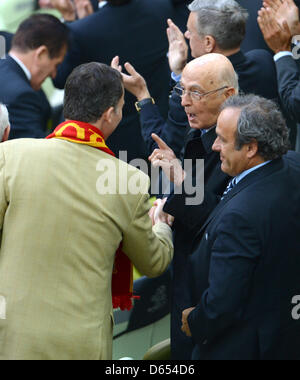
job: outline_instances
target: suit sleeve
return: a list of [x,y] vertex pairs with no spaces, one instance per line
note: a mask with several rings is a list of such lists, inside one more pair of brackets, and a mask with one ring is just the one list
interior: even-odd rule
[[276,62],[277,74],[279,90],[280,97],[284,107],[287,112],[292,118],[298,122],[300,122],[300,72],[294,59],[290,56],[286,56],[281,58]]
[[149,277],[155,277],[161,275],[167,268],[173,257],[173,253],[172,232],[170,227],[162,222],[152,228],[152,224],[148,214],[150,207],[148,188],[145,187],[145,192],[140,197],[131,222],[124,234],[123,239],[123,250],[130,259],[136,268],[143,274]]
[[186,137],[188,130],[188,124],[186,115],[184,109],[181,105],[181,98],[175,94],[172,94],[169,101],[169,108],[168,119],[164,120],[159,111],[157,105],[148,104],[142,107],[140,114],[140,118],[142,127],[142,135],[146,144],[150,154],[158,147],[150,135],[154,133],[161,137],[174,152],[176,157],[180,157],[181,152],[184,147]]
[[209,276],[209,287],[201,296],[201,301],[192,312],[189,316],[188,321],[194,340],[199,344],[204,344],[209,343],[236,322],[241,320],[244,312],[251,287],[254,271],[261,254],[261,248],[258,234],[254,226],[251,226],[247,218],[238,213],[232,213],[224,217],[220,225],[216,232],[217,237],[212,247]]
[[51,116],[51,111],[50,107],[46,115],[44,109],[41,105],[41,99],[39,99],[39,93],[29,92],[24,92],[9,106],[10,120],[12,128],[10,135],[11,139],[20,137],[25,138],[44,138],[47,133],[46,129],[47,125],[47,121]]

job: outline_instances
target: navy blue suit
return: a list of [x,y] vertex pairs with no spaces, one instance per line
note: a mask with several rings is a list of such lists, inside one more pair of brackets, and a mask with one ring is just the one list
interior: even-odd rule
[[[182,311],[190,306],[191,302],[190,293],[188,289],[189,278],[190,274],[188,264],[188,259],[192,249],[192,243],[195,235],[199,229],[205,222],[210,213],[217,205],[229,181],[229,177],[221,171],[221,165],[219,154],[211,150],[216,137],[215,127],[211,130],[201,137],[201,132],[194,130],[189,134],[187,143],[184,154],[184,159],[192,160],[193,164],[192,171],[187,174],[192,177],[194,182],[198,188],[204,185],[204,201],[198,205],[188,205],[186,200],[190,197],[184,192],[177,194],[175,192],[170,195],[164,208],[164,211],[175,217],[174,228],[174,244],[175,250],[172,268],[173,272],[171,302],[171,343],[172,359],[177,360],[187,360],[191,358],[193,346],[191,340],[186,337],[181,330],[181,315]],[[196,160],[204,159],[204,184],[195,180],[198,170]]]
[[292,298],[300,293],[300,242],[299,238],[300,224],[300,155],[291,151],[285,158],[275,160],[251,173],[238,183],[224,198],[209,217],[199,233],[195,242],[197,248],[190,258],[190,289],[193,301],[190,306],[197,306],[188,319],[192,335],[192,340],[195,346],[192,358],[206,360],[269,360],[300,359],[300,321],[292,318]]
[[[167,58],[168,42],[166,33],[167,23],[167,18],[174,16],[174,8],[171,0],[133,0],[124,6],[112,6],[108,4],[87,18],[68,24],[71,31],[72,46],[65,60],[59,69],[58,74],[54,82],[57,87],[62,88],[68,76],[75,67],[80,64],[95,61],[110,64],[113,57],[119,55],[122,64],[129,61],[145,78],[162,114],[166,116],[168,108],[168,99],[170,87],[170,72]],[[129,159],[140,157],[147,157],[146,149],[141,135],[139,119],[134,104],[136,100],[131,94],[126,93],[123,121],[120,126],[107,142],[109,147],[117,154],[120,150],[128,151]]]
[[33,90],[24,72],[18,64],[9,56],[6,57],[8,58],[0,60],[0,77],[3,78],[0,88],[0,102],[8,106],[11,128],[10,139],[21,138],[44,138],[47,133],[47,124],[51,117],[51,107],[43,91],[42,90],[38,91]]
[[[140,114],[141,118],[143,136],[151,153],[157,146],[150,136],[153,132],[159,135],[174,151],[177,157],[181,157],[181,152],[186,142],[188,142],[185,149],[184,158],[205,159],[205,200],[203,204],[197,207],[185,206],[185,194],[181,195],[171,194],[164,210],[175,217],[174,234],[174,243],[175,252],[173,264],[172,309],[171,317],[172,321],[171,331],[172,345],[172,359],[186,359],[191,358],[190,341],[187,341],[180,329],[181,325],[181,312],[186,308],[189,301],[189,295],[185,286],[189,277],[188,264],[188,258],[191,252],[191,242],[195,234],[195,229],[204,223],[209,214],[216,205],[220,196],[225,189],[228,178],[221,170],[219,154],[212,152],[211,148],[217,135],[213,130],[203,137],[206,148],[204,148],[200,137],[193,142],[189,141],[189,127],[184,109],[181,105],[181,98],[173,93],[170,102],[169,115],[166,123],[161,116],[157,108],[150,104],[143,107]],[[267,51],[259,50],[245,55],[241,52],[229,57],[235,69],[239,75],[239,83],[242,91],[246,93],[255,93],[273,99],[278,97],[275,66],[271,55]],[[264,85],[267,77],[268,86]]]

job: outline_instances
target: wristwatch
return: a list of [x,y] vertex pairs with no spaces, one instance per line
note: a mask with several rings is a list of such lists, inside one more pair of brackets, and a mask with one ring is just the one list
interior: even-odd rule
[[151,104],[155,104],[155,102],[153,98],[151,97],[152,98],[147,98],[142,100],[135,103],[135,106],[138,112],[140,112],[143,106],[150,103]]

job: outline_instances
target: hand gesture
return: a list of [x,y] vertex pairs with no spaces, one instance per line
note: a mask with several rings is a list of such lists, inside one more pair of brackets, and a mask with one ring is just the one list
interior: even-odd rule
[[119,71],[122,75],[125,89],[134,95],[140,101],[144,99],[151,98],[145,79],[138,73],[130,63],[125,63],[125,68],[129,75],[122,73],[122,67],[119,63],[119,57],[117,56],[113,58],[111,63],[111,67]]
[[74,0],[75,5],[78,18],[78,19],[82,19],[94,13],[94,11],[91,3],[90,0]]
[[168,19],[168,24],[167,33],[169,44],[169,51],[168,55],[170,68],[176,75],[180,75],[186,65],[188,57],[188,46],[184,36],[180,29],[175,25],[171,19]]
[[152,221],[152,225],[154,225],[160,222],[163,223],[168,224],[171,228],[172,226],[174,221],[174,217],[164,212],[163,209],[167,200],[167,198],[162,199],[157,199],[154,204],[149,213],[149,215]]
[[293,36],[300,34],[299,10],[294,1],[292,0],[284,0],[283,2],[280,0],[265,0],[263,4],[265,8],[269,9],[273,14],[278,23],[283,27],[284,21],[286,21],[289,27],[290,31]]
[[272,50],[276,53],[283,51],[291,51],[291,47],[292,35],[288,26],[287,21],[283,21],[282,27],[277,21],[273,14],[268,7],[267,9],[262,8],[259,12],[258,23],[263,34],[266,42],[270,48]]
[[76,18],[76,13],[75,6],[71,0],[50,0],[52,7],[58,10],[62,15],[65,21],[74,21]]
[[152,134],[152,138],[157,144],[159,148],[154,150],[149,159],[154,167],[161,167],[168,179],[172,182],[177,186],[180,186],[183,182],[185,178],[185,173],[182,167],[180,161],[176,157],[172,149],[168,147],[168,146],[160,137],[155,134]]

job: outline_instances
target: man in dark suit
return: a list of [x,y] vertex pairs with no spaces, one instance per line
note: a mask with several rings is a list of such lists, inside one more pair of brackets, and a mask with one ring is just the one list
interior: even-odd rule
[[0,61],[0,75],[3,79],[1,83],[0,92],[0,102],[4,103],[8,108],[11,124],[11,139],[28,137],[35,138],[42,138],[46,136],[47,132],[47,125],[51,115],[51,110],[50,105],[44,93],[41,89],[41,85],[48,76],[55,78],[57,67],[63,60],[66,52],[68,40],[68,32],[66,27],[55,17],[48,15],[34,15],[21,24],[13,40],[12,47],[8,56]]
[[[168,17],[173,17],[174,8],[171,0],[109,0],[106,5],[90,16],[72,23],[68,24],[72,37],[72,46],[65,60],[59,69],[57,77],[54,82],[58,88],[63,88],[67,77],[78,64],[94,61],[110,64],[113,58],[118,54],[122,63],[128,61],[132,62],[145,77],[149,83],[150,88],[163,115],[167,115],[169,91],[170,75],[167,57],[168,43],[165,29]],[[108,142],[112,150],[117,154],[122,150],[128,151],[128,160],[138,157],[146,157],[146,149],[141,135],[139,121],[134,104],[135,100],[130,94],[126,94],[126,101],[124,109],[124,117],[120,127],[111,137]]]
[[[244,54],[240,49],[246,30],[247,12],[241,8],[239,4],[231,1],[227,2],[217,0],[213,3],[205,1],[195,1],[191,3],[188,30],[185,35],[188,39],[193,57],[198,57],[215,52],[225,55],[231,62],[239,77],[239,88],[244,93],[253,93],[279,102],[275,64],[270,53],[262,49],[249,52]],[[180,104],[180,98],[173,93],[170,101],[168,118],[167,122],[161,118],[152,104],[143,99],[140,114],[142,126],[142,134],[150,152],[155,148],[151,135],[153,132],[163,137],[167,144],[176,152],[181,151],[188,130],[186,126],[188,122],[184,110]],[[169,26],[170,32],[169,60],[174,79],[180,82],[180,76],[187,61],[188,49],[184,36],[172,22]],[[295,147],[296,135],[296,124],[289,120],[289,126],[291,130],[291,140]],[[198,34],[200,29],[202,33]]]
[[[181,324],[181,312],[186,308],[190,301],[189,294],[186,289],[189,273],[187,269],[188,259],[194,234],[205,221],[210,212],[216,205],[228,182],[228,176],[221,172],[219,157],[211,148],[216,137],[215,126],[220,106],[228,97],[238,93],[238,81],[230,61],[222,55],[216,54],[204,56],[189,63],[184,70],[182,77],[182,81],[185,91],[180,93],[182,104],[189,116],[189,123],[192,128],[184,152],[182,165],[176,158],[175,152],[166,145],[158,136],[153,136],[161,149],[154,151],[150,158],[154,166],[160,166],[166,174],[171,173],[170,180],[175,183],[177,191],[172,192],[165,205],[165,211],[175,218],[174,228],[175,250],[174,261],[172,267],[173,274],[172,285],[171,337],[172,349],[172,359],[189,359],[191,355],[192,345],[180,330]],[[148,96],[145,82],[128,63],[125,67],[131,76],[123,75],[126,89],[132,92],[138,100]],[[188,191],[193,180],[197,184],[196,191],[204,186],[204,201],[196,202],[197,194]],[[204,160],[204,183],[202,178],[197,175],[198,162]],[[188,171],[185,160],[191,160],[192,165]],[[184,168],[187,173],[182,173]],[[146,103],[145,107],[151,105]],[[172,127],[177,128],[176,124]]]
[[300,224],[300,155],[293,152],[284,157],[288,150],[288,130],[281,113],[274,102],[252,95],[237,97],[233,97],[226,102],[218,119],[216,132],[218,136],[212,149],[220,154],[222,171],[233,177],[224,193],[221,201],[202,227],[195,241],[195,251],[191,257],[190,278],[190,289],[195,307],[184,310],[182,330],[191,337],[194,344],[193,358],[207,360],[261,360],[300,359],[300,321],[292,318],[292,301],[295,296],[300,294],[299,276],[300,272],[300,242],[299,238]]

